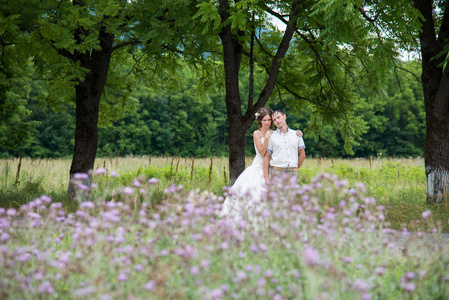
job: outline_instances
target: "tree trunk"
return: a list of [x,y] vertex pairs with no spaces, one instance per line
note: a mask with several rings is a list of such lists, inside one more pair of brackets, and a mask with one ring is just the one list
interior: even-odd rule
[[[426,116],[426,137],[424,145],[425,167],[427,182],[427,203],[436,203],[449,200],[449,122],[449,78],[446,71],[439,83],[439,88],[435,97],[430,99],[425,98]],[[422,81],[423,85],[432,83]]]
[[230,179],[229,183],[232,186],[237,178],[245,168],[245,133],[248,128],[244,129],[243,127],[238,125],[239,122],[234,122],[229,119],[229,135],[228,133],[229,141],[229,167]]
[[[240,98],[238,77],[242,55],[243,47],[237,39],[233,35],[230,24],[222,28],[220,35],[223,47],[223,58],[225,73],[225,80],[226,94],[225,98],[229,127],[229,163],[230,185],[232,186],[239,175],[245,168],[245,158],[244,151],[245,143],[244,139],[245,133],[248,128],[243,128],[243,123]],[[221,20],[223,25],[229,18],[229,4],[227,0],[220,0],[221,14]],[[239,34],[243,34],[241,31]]]
[[438,89],[434,95],[425,95],[426,121],[426,139],[424,142],[424,155],[426,168],[427,186],[427,203],[436,203],[448,200],[449,174],[449,75],[446,69],[440,81],[425,80],[425,78],[432,78],[429,74],[425,74],[424,70],[428,71],[428,68],[423,68],[423,86],[426,91],[431,90],[433,85],[437,85]]
[[422,81],[426,113],[426,137],[424,145],[425,166],[427,181],[427,203],[434,203],[440,202],[445,199],[448,200],[449,182],[449,68],[443,64],[446,55],[436,56],[444,50],[447,38],[449,38],[449,8],[445,9],[442,23],[439,30],[438,38],[433,20],[433,1],[427,0],[415,0],[414,5],[421,13],[424,18],[419,36],[420,40],[422,59]]
[[99,105],[106,81],[112,52],[112,47],[114,39],[114,35],[106,32],[105,28],[101,28],[99,35],[101,50],[88,53],[75,53],[74,57],[78,58],[81,66],[89,70],[86,78],[75,87],[76,95],[76,123],[74,152],[70,172],[70,177],[68,189],[68,198],[73,199],[75,195],[76,191],[73,181],[73,175],[77,173],[85,173],[89,174],[89,178],[84,183],[90,187],[91,179],[89,171],[93,169],[96,156],[98,141],[98,129]]
[[243,119],[241,108],[241,100],[239,90],[238,76],[242,49],[238,44],[238,42],[232,38],[230,28],[228,28],[227,33],[222,35],[222,40],[224,51],[224,66],[225,70],[226,100],[227,115],[229,124],[229,131],[228,135],[229,141],[229,163],[230,185],[232,186],[236,179],[245,168],[245,134],[251,123]]

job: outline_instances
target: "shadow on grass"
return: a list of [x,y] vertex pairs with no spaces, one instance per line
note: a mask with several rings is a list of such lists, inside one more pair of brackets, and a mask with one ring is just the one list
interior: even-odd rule
[[50,192],[46,191],[42,185],[42,181],[29,181],[18,185],[13,185],[8,188],[0,190],[0,207],[6,208],[13,208],[18,209],[22,205],[27,204],[31,201],[45,194],[51,198],[53,202],[61,202],[63,206],[63,210],[67,212],[75,212],[79,206],[77,202],[68,200],[66,192],[61,190],[59,191],[54,190]]
[[[403,230],[404,227],[411,231],[418,231],[422,229],[422,227],[431,228],[437,228],[445,233],[449,233],[449,226],[448,222],[449,214],[449,202],[447,201],[435,204],[430,204],[426,202],[426,196],[425,192],[418,192],[413,190],[409,190],[387,196],[389,200],[382,203],[379,203],[389,208],[386,218],[386,221],[390,223],[392,229]],[[426,211],[430,211],[432,216],[424,221],[422,214]]]

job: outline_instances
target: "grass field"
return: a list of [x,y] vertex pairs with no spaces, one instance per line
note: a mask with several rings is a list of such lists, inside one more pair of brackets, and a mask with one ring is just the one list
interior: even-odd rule
[[[430,206],[426,202],[426,181],[424,169],[424,160],[420,158],[400,159],[306,159],[299,173],[299,184],[309,184],[311,179],[321,173],[330,173],[348,181],[352,185],[359,182],[365,184],[368,194],[375,198],[377,202],[390,208],[386,219],[397,229],[410,226],[425,210],[432,209],[435,221],[440,221],[444,231],[449,231],[447,220],[449,216],[449,208],[446,203]],[[208,158],[202,159],[171,157],[128,157],[124,158],[101,158],[96,160],[94,168],[104,168],[109,172],[116,171],[119,175],[108,183],[108,191],[103,185],[102,192],[106,193],[114,189],[114,185],[123,186],[131,184],[133,179],[139,176],[154,177],[162,180],[162,184],[154,195],[156,203],[161,200],[163,189],[172,184],[182,184],[187,189],[209,190],[218,195],[223,195],[223,187],[229,183],[228,158]],[[65,201],[70,165],[70,159],[35,159],[23,158],[20,163],[19,170],[19,159],[0,160],[0,206],[7,207],[16,207],[44,194],[49,196],[53,199],[64,203],[65,207],[76,209],[76,204]],[[246,165],[251,164],[251,158],[246,158]]]
[[[129,157],[114,159],[97,159],[92,187],[85,185],[81,174],[76,184],[79,188],[78,197],[72,201],[66,200],[70,160],[0,160],[0,271],[0,299],[298,299],[447,299],[449,295],[449,251],[439,243],[429,243],[423,236],[439,238],[440,232],[447,231],[448,212],[446,203],[430,206],[426,204],[423,159],[386,160],[382,159],[362,160],[307,159],[299,173],[299,182],[274,182],[260,211],[249,209],[236,219],[219,216],[225,193],[223,188],[227,183],[227,160],[220,158],[203,159]],[[404,236],[410,236],[401,251],[395,247],[391,229],[401,229]]]
[[[423,159],[373,160],[306,159],[299,173],[299,182],[276,182],[269,190],[265,204],[257,213],[247,211],[238,219],[219,217],[228,181],[228,162],[226,158],[129,157],[96,160],[92,186],[84,185],[82,174],[77,181],[78,197],[70,202],[66,198],[70,161],[66,159],[19,159],[0,160],[0,268],[2,272],[0,299],[297,299],[445,299],[449,294],[449,252],[438,243],[429,243],[420,236],[435,236],[447,229],[448,210],[447,203],[430,206],[426,204],[426,185]],[[398,229],[408,236],[410,230],[419,232],[406,242],[404,250],[398,251],[390,237],[391,229]]]

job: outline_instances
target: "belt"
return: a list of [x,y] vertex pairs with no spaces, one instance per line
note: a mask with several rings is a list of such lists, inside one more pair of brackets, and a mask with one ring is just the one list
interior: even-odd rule
[[286,172],[295,172],[299,171],[299,168],[297,167],[293,168],[287,167],[289,168],[284,168],[272,166],[271,168],[275,169],[276,170],[280,170]]

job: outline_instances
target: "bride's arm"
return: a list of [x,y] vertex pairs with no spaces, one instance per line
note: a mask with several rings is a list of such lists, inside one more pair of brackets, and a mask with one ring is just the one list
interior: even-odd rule
[[262,156],[264,156],[267,148],[269,139],[272,133],[272,131],[267,131],[263,144],[262,142],[259,131],[255,131],[253,134],[253,139],[255,143],[258,153]]

